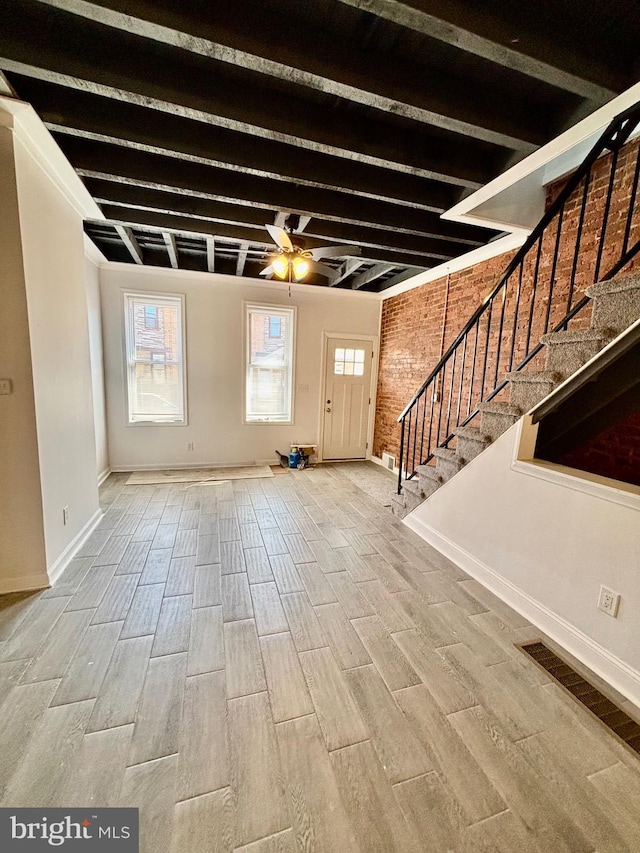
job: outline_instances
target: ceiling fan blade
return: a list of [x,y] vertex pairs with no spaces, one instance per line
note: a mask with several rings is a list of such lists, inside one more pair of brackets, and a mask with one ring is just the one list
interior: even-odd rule
[[274,265],[270,264],[259,273],[260,276],[267,276],[273,273],[273,266]]
[[359,246],[341,245],[333,246],[329,246],[319,247],[311,250],[311,256],[315,261],[325,257],[335,257],[361,255],[361,250]]
[[267,223],[265,226],[271,237],[278,246],[285,251],[293,251],[294,247],[288,234],[284,229],[278,227]]
[[326,265],[317,262],[313,260],[309,260],[309,264],[310,272],[315,273],[330,279],[336,278],[338,276],[338,272],[334,269]]

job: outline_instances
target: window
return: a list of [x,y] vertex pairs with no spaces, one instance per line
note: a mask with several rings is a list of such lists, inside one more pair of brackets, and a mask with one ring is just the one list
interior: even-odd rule
[[184,311],[184,298],[154,294],[132,294],[125,294],[125,325],[127,377],[128,423],[185,423],[184,337],[183,333]]
[[364,376],[365,349],[341,348],[336,348],[334,358],[334,375],[347,375]]
[[246,361],[245,402],[245,422],[292,423],[292,398],[293,342],[295,313],[294,309],[250,305],[246,307]]

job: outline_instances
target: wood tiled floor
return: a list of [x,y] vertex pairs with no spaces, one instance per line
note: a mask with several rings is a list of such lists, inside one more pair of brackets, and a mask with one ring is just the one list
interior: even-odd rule
[[104,520],[55,586],[41,594],[0,598],[0,788],[3,806],[138,806],[141,811],[141,850],[145,853],[202,853],[210,851],[360,853],[429,851],[535,853],[640,851],[640,760],[513,645],[540,634],[402,525],[335,466],[219,485],[126,487],[126,475],[112,475],[103,489]]

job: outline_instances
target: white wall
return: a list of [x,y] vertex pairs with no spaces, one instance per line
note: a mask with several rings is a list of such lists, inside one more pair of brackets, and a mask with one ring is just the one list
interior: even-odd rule
[[[521,424],[517,424],[407,517],[407,524],[516,609],[630,699],[640,706],[640,496],[626,494],[605,486],[586,487],[569,476],[555,476],[534,465],[513,462]],[[614,619],[596,608],[601,583],[622,594],[618,619]]]
[[[24,273],[26,286],[36,418],[47,568],[51,578],[56,576],[78,539],[99,516],[96,470],[96,453],[86,297],[82,216],[67,197],[28,136],[16,135],[15,155]],[[69,523],[63,524],[63,509],[69,507]]]
[[[377,295],[293,285],[290,299],[286,285],[270,282],[260,283],[234,277],[112,264],[101,269],[103,331],[110,466],[113,470],[215,464],[250,463],[256,461],[276,462],[275,449],[285,452],[292,442],[317,443],[319,435],[322,341],[322,331],[378,336],[381,303]],[[123,290],[177,293],[185,294],[188,398],[189,425],[127,426],[123,341]],[[294,425],[242,424],[242,408],[244,369],[243,348],[243,301],[297,307]],[[186,451],[189,442],[194,443],[194,452]],[[307,393],[300,390],[300,385],[308,386]]]
[[97,474],[99,483],[109,474],[109,468],[104,379],[104,369],[99,269],[98,264],[90,258],[85,255],[85,274],[87,305],[92,392],[95,435]]
[[14,147],[13,132],[10,126],[1,126],[4,114],[0,113],[0,197],[2,201],[0,217],[0,292],[2,303],[0,314],[0,377],[11,380],[13,390],[10,395],[0,396],[0,593],[47,585],[47,580],[40,488],[40,480],[27,308],[14,163]]

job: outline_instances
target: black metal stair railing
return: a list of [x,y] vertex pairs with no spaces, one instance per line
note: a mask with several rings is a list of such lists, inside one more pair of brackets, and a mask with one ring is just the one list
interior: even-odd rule
[[[614,118],[578,169],[573,173],[491,291],[470,318],[398,418],[401,427],[398,490],[401,494],[403,480],[414,477],[418,465],[430,463],[436,448],[449,446],[456,428],[468,425],[479,412],[479,404],[493,400],[508,384],[508,374],[522,370],[544,349],[540,339],[545,333],[566,330],[591,300],[583,294],[588,285],[615,277],[640,250],[640,239],[632,240],[632,234],[637,234],[636,207],[640,174],[640,146],[634,155],[635,163],[621,162],[621,151],[640,121],[640,102]],[[611,153],[608,172],[594,168],[602,154]],[[599,230],[591,226],[600,217]],[[619,190],[614,206],[614,189],[618,186]],[[588,217],[590,228],[584,228]]]

